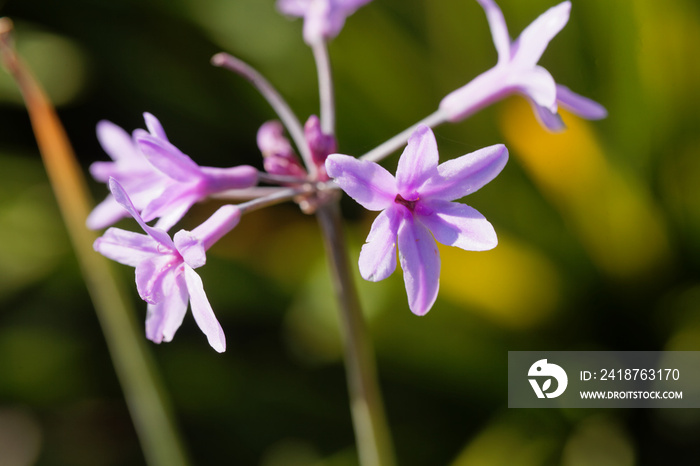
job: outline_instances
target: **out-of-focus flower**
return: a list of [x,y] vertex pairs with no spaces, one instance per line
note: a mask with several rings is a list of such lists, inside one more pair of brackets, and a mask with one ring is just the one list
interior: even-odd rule
[[302,166],[289,141],[284,135],[284,129],[282,124],[276,120],[272,120],[263,124],[258,131],[257,136],[257,144],[263,156],[263,166],[268,173],[278,175],[291,176],[303,179],[307,178],[307,172]]
[[205,251],[219,239],[237,225],[240,219],[240,210],[232,205],[223,206],[201,225],[190,232],[183,230],[177,233],[172,240],[164,230],[148,226],[137,211],[123,187],[112,178],[108,184],[116,202],[140,224],[146,235],[114,228],[108,229],[94,244],[94,249],[106,257],[126,265],[135,267],[136,283],[140,297],[147,302],[146,331],[147,338],[157,343],[171,341],[175,333],[182,323],[189,303],[195,320],[213,348],[219,352],[225,351],[226,343],[223,331],[204,292],[202,281],[194,269],[203,265],[206,261]]
[[[181,219],[192,205],[220,191],[247,188],[257,184],[258,174],[254,167],[245,165],[227,168],[201,167],[170,143],[158,119],[149,113],[143,113],[148,131],[136,129],[131,137],[121,128],[107,121],[99,122],[97,131],[99,140],[114,162],[95,162],[89,169],[96,180],[107,183],[113,177],[127,192],[134,206],[147,223],[158,217],[157,227],[167,231]],[[87,219],[87,226],[93,229],[103,228],[128,215],[110,194],[103,202],[96,207]]]
[[304,131],[306,141],[311,153],[312,158],[318,169],[318,176],[319,180],[324,181],[328,179],[325,169],[325,162],[328,156],[337,150],[337,143],[336,138],[332,135],[323,133],[319,119],[316,115],[312,115],[305,124]]
[[[113,161],[109,162],[96,162],[90,165],[90,172],[97,181],[108,184],[109,179],[113,178],[121,184],[129,194],[134,205],[138,211],[143,210],[151,201],[159,196],[168,187],[173,184],[173,180],[150,164],[132,137],[120,127],[108,121],[100,121],[97,126],[97,137],[102,147]],[[102,229],[127,216],[127,213],[115,200],[111,194],[92,211],[87,220],[87,226],[92,229]],[[145,112],[144,116],[148,129],[155,134],[163,134],[161,125],[156,118]]]
[[156,226],[167,231],[182,218],[192,205],[218,192],[251,187],[258,183],[258,172],[253,166],[243,165],[227,168],[205,167],[197,165],[192,159],[170,143],[162,129],[158,132],[138,130],[134,131],[134,138],[140,149],[151,164],[174,181],[156,198],[151,201],[140,213],[146,222],[159,218]]
[[321,40],[328,40],[337,36],[343,28],[346,18],[352,14],[360,7],[370,2],[372,0],[278,0],[277,7],[284,14],[304,18],[303,36],[306,43],[310,45]]
[[[289,141],[284,134],[284,128],[279,121],[273,120],[263,124],[257,132],[257,144],[263,155],[263,163],[266,171],[272,174],[296,177],[303,180],[308,177],[307,171],[301,164]],[[323,133],[319,119],[315,114],[308,118],[304,126],[304,142],[307,146],[311,155],[311,162],[316,166],[316,181],[327,181],[328,177],[325,170],[325,161],[328,155],[336,151],[337,145],[335,136]]]
[[440,260],[436,242],[474,251],[489,250],[497,245],[497,237],[492,225],[476,210],[464,204],[451,202],[477,190],[493,179],[504,167],[508,158],[508,152],[504,145],[496,145],[482,149],[438,165],[438,153],[436,141],[429,127],[420,125],[412,135],[400,159],[395,177],[377,163],[339,154],[331,154],[326,161],[327,172],[344,191],[368,210],[381,211],[372,226],[366,242],[360,253],[359,266],[361,274],[366,280],[379,281],[391,275],[396,267],[396,251],[397,245],[411,312],[422,316],[429,311],[437,296],[439,285]]
[[[572,91],[564,85],[556,84],[556,96],[558,105],[563,108],[583,118],[591,120],[597,120],[607,117],[607,110],[600,104],[590,99],[580,95]],[[530,102],[540,123],[548,129],[552,131],[559,131],[566,128],[558,113],[553,113],[544,107],[537,105],[534,101],[530,100]]]
[[557,103],[585,118],[592,119],[604,118],[607,114],[604,108],[591,100],[574,93],[564,86],[558,86],[549,72],[537,63],[551,40],[568,22],[571,6],[570,2],[566,1],[548,10],[540,16],[523,31],[517,40],[511,43],[504,17],[498,5],[492,0],[477,0],[484,9],[490,26],[494,43],[498,53],[498,62],[494,67],[478,76],[469,83],[447,95],[440,103],[440,108],[450,121],[458,121],[472,114],[482,108],[513,93],[521,93],[531,102],[536,114],[544,126],[553,131],[561,130],[565,127],[557,112],[558,108]]

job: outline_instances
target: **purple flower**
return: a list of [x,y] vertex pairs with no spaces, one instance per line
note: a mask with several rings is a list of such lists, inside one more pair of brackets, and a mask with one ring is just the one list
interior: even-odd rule
[[[147,222],[159,217],[156,227],[167,231],[182,218],[192,205],[217,192],[254,186],[258,180],[257,170],[253,167],[244,165],[228,168],[201,167],[170,143],[162,126],[155,116],[144,112],[144,117],[148,131],[136,129],[131,137],[122,129],[107,121],[100,122],[97,128],[98,140],[114,162],[95,162],[89,169],[96,180],[107,183],[112,177],[125,189],[136,209]],[[110,194],[87,218],[88,228],[99,229],[108,226],[128,215]]]
[[263,155],[263,164],[266,171],[271,174],[297,177],[304,180],[307,176],[307,172],[302,166],[289,141],[284,135],[284,129],[282,125],[279,121],[273,120],[263,124],[258,131],[257,136],[257,143],[259,148]]
[[479,251],[491,249],[497,245],[497,237],[492,225],[476,210],[464,204],[451,202],[477,190],[493,179],[505,166],[509,154],[503,145],[491,146],[438,165],[438,149],[433,133],[428,126],[419,126],[412,135],[399,161],[395,177],[376,163],[339,154],[329,155],[326,164],[327,172],[343,190],[365,208],[381,212],[375,220],[360,254],[359,266],[362,277],[371,281],[379,281],[391,275],[396,267],[396,246],[398,250],[411,312],[422,316],[430,310],[437,296],[439,285],[440,257],[435,241],[467,250]]
[[277,5],[279,10],[284,14],[304,18],[304,25],[303,34],[305,42],[310,45],[321,40],[328,40],[337,36],[343,28],[346,18],[352,14],[360,7],[370,2],[372,0],[278,0]]
[[147,302],[146,331],[147,338],[157,343],[171,341],[175,333],[182,323],[189,301],[195,321],[206,336],[211,346],[218,352],[224,352],[226,345],[224,333],[204,292],[202,281],[194,269],[203,265],[206,260],[205,251],[225,234],[235,227],[240,219],[240,210],[232,205],[223,206],[201,225],[190,232],[183,230],[178,232],[173,239],[161,229],[148,226],[139,214],[122,186],[112,178],[108,183],[114,198],[142,227],[146,235],[114,228],[108,229],[94,244],[94,249],[108,258],[135,268],[137,290],[141,298]]
[[159,218],[156,226],[167,231],[182,218],[191,206],[215,193],[228,190],[246,188],[256,185],[258,180],[257,170],[253,166],[244,165],[227,168],[201,167],[171,143],[159,124],[158,130],[147,132],[139,129],[134,132],[134,138],[141,151],[152,165],[173,181],[161,194],[146,205],[140,213],[146,222]]
[[550,41],[568,22],[571,6],[569,0],[551,8],[540,16],[523,31],[517,40],[511,43],[506,24],[501,10],[493,0],[477,0],[484,9],[490,26],[494,43],[498,53],[498,61],[495,67],[483,73],[467,84],[447,95],[440,103],[440,107],[450,121],[458,121],[472,114],[478,110],[512,93],[522,93],[531,103],[536,114],[544,126],[553,131],[563,130],[564,125],[557,113],[557,102],[570,111],[588,119],[603,119],[607,114],[606,110],[595,102],[572,92],[566,87],[557,85],[549,72],[537,63]]
[[[307,171],[301,164],[289,141],[284,135],[284,128],[279,121],[273,120],[263,124],[257,132],[257,144],[263,155],[263,161],[265,169],[268,173],[279,175],[292,176],[297,178],[304,179],[308,177]],[[335,152],[337,145],[335,136],[323,133],[319,119],[315,114],[308,118],[304,126],[304,141],[311,155],[311,161],[317,168],[316,181],[327,181],[328,177],[325,171],[325,160],[329,154]]]
[[[112,158],[113,162],[95,162],[90,167],[91,174],[98,182],[107,183],[110,178],[117,180],[126,190],[130,195],[132,201],[138,211],[143,210],[153,199],[158,197],[166,188],[176,182],[150,164],[132,137],[120,127],[108,121],[100,121],[97,126],[97,137],[103,149]],[[111,194],[89,214],[86,224],[90,229],[102,229],[129,215],[116,201]],[[157,120],[153,115],[146,113],[144,115],[147,127],[154,133],[162,133],[162,128]]]
[[329,154],[334,153],[337,149],[337,143],[336,138],[332,135],[323,133],[320,121],[316,115],[311,115],[305,123],[304,130],[305,138],[310,151],[312,158],[318,169],[318,179],[325,182],[328,178],[325,169],[325,161]]

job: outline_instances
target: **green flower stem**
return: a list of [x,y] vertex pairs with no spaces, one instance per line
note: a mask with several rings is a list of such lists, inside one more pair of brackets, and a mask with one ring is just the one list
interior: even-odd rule
[[14,78],[23,95],[40,151],[88,290],[94,305],[119,380],[147,462],[150,466],[184,466],[189,464],[173,420],[170,406],[165,397],[154,365],[145,345],[142,328],[137,327],[134,311],[129,304],[120,281],[105,258],[96,253],[91,247],[97,235],[85,227],[85,220],[92,206],[85,181],[66,134],[53,107],[32,75],[15,53],[11,39],[12,22],[6,18],[0,18],[0,60]]
[[379,387],[373,349],[367,331],[347,256],[346,247],[342,226],[338,197],[319,207],[316,213],[321,228],[340,313],[340,323],[345,355],[345,363],[351,406],[351,412],[360,462],[361,466],[393,466],[395,462],[390,432],[387,422]]

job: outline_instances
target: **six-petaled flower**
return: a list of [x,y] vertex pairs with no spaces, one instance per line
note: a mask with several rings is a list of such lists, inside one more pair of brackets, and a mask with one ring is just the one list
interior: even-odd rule
[[472,114],[482,108],[510,94],[517,93],[524,95],[532,105],[536,115],[544,126],[553,131],[561,130],[565,127],[558,114],[558,103],[574,113],[588,119],[603,119],[607,114],[606,110],[599,104],[575,93],[563,86],[557,85],[549,72],[537,64],[552,38],[561,31],[568,21],[571,7],[571,2],[567,1],[549,9],[528,26],[512,44],[501,9],[493,0],[477,0],[485,10],[498,56],[497,65],[481,74],[464,86],[447,95],[440,103],[440,108],[450,121],[458,121]]
[[497,237],[492,225],[475,209],[453,201],[474,192],[493,179],[505,166],[509,154],[503,145],[491,146],[438,165],[438,149],[433,133],[427,126],[419,126],[410,138],[400,159],[395,177],[377,163],[339,154],[331,154],[326,161],[327,172],[343,190],[366,209],[381,212],[375,220],[360,254],[359,265],[362,277],[371,281],[383,280],[393,273],[396,267],[396,248],[398,248],[410,308],[415,314],[423,315],[429,311],[437,297],[439,284],[440,258],[435,240],[443,244],[473,251],[489,250],[497,245]]
[[115,201],[140,224],[146,235],[114,228],[108,229],[94,244],[94,249],[106,257],[126,265],[135,267],[136,284],[140,297],[147,302],[146,331],[147,338],[157,343],[171,341],[175,333],[182,323],[189,303],[196,322],[214,349],[219,352],[224,352],[226,345],[224,333],[204,292],[202,281],[194,269],[204,265],[206,260],[205,251],[239,222],[240,210],[232,205],[223,206],[201,225],[190,232],[181,229],[172,240],[169,235],[161,229],[148,226],[139,214],[122,186],[112,178],[108,183]]

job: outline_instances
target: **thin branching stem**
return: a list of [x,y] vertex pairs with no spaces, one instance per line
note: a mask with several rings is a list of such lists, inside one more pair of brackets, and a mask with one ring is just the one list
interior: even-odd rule
[[318,76],[321,112],[320,119],[322,132],[327,135],[335,135],[335,102],[331,66],[326,42],[323,40],[318,40],[311,45],[312,50],[316,64]]
[[257,210],[291,200],[300,195],[314,192],[317,189],[311,184],[306,184],[298,187],[281,189],[266,196],[257,198],[240,204],[238,206],[242,214],[248,213]]
[[252,188],[240,189],[234,189],[218,192],[209,196],[213,199],[246,201],[248,200],[255,199],[267,196],[283,191],[287,191],[289,188],[279,187],[250,187]]
[[293,176],[272,174],[265,172],[260,171],[258,174],[258,179],[263,182],[273,184],[283,185],[284,184],[297,184],[306,182],[310,180]]
[[418,122],[361,156],[359,159],[377,162],[383,159],[406,144],[411,135],[420,124],[425,125],[432,128],[441,124],[447,121],[446,116],[441,110],[438,110],[422,120]]
[[269,103],[287,129],[290,135],[294,141],[305,164],[310,171],[314,165],[310,150],[306,142],[302,125],[290,107],[278,91],[271,85],[267,79],[251,66],[239,59],[229,54],[221,52],[212,57],[211,62],[214,66],[222,67],[240,75],[252,83]]

